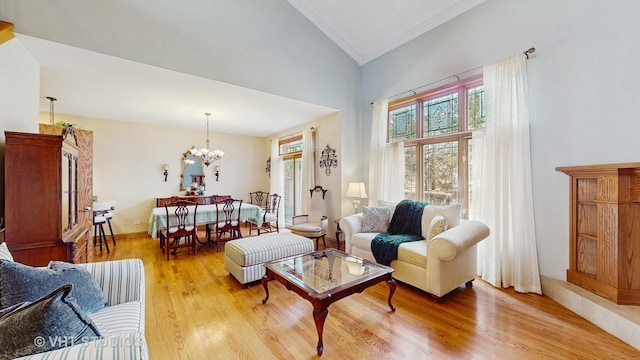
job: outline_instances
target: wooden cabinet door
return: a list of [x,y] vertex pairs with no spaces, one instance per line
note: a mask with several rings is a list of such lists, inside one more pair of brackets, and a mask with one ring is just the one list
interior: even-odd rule
[[[93,221],[93,213],[92,209],[93,197],[93,132],[87,130],[75,129],[79,154],[78,183],[78,227],[84,232],[86,245],[84,248],[87,253],[81,258],[86,258],[88,263],[92,261],[93,247],[93,242],[89,241],[92,233]],[[44,124],[40,124],[39,130],[41,134],[61,135],[64,128],[57,126]]]

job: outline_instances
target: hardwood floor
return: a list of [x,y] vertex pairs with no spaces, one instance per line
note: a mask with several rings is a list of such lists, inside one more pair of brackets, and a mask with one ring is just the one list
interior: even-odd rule
[[[477,279],[471,288],[461,287],[437,303],[429,295],[400,283],[392,301],[398,311],[391,313],[387,304],[388,286],[382,283],[332,304],[324,327],[324,359],[639,359],[640,352],[545,296],[497,289]],[[141,258],[145,264],[146,280],[146,336],[151,359],[303,359],[316,358],[317,335],[312,315],[312,305],[277,282],[269,283],[270,299],[266,305],[260,304],[265,295],[262,285],[244,287],[224,270],[224,251],[216,252],[215,248],[199,247],[196,257],[183,248],[167,262],[156,242],[146,235],[134,238],[120,239],[109,255],[95,250],[94,261],[130,258]],[[336,246],[329,240],[327,246]]]

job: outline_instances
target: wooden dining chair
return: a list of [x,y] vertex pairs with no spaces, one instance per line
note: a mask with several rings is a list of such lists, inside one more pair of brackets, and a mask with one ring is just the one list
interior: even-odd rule
[[259,235],[263,232],[279,232],[279,226],[278,221],[279,215],[279,210],[281,195],[273,194],[267,198],[266,206],[262,207],[260,212],[261,222],[261,226],[257,226],[259,220],[252,217],[247,219],[249,226],[249,234],[251,235],[253,227],[256,226]]
[[215,243],[216,247],[216,251],[219,251],[219,244],[224,242],[242,237],[240,229],[240,211],[243,200],[229,198],[227,199],[215,201],[216,209],[216,224],[207,224],[206,229],[208,243]]
[[269,192],[260,191],[256,191],[254,192],[250,192],[250,203],[256,205],[260,207],[266,207],[269,201]]
[[[191,202],[183,200],[164,204],[166,214],[167,228],[160,231],[160,243],[163,253],[166,253],[168,261],[170,258],[171,251],[183,247],[191,247],[194,255],[197,255],[196,241],[197,237],[196,222],[197,209],[198,205],[196,202]],[[179,241],[184,237],[184,242]]]

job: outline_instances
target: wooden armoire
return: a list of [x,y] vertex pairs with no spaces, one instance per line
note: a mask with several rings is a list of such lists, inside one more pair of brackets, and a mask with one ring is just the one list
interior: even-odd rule
[[617,304],[640,305],[640,163],[611,164],[559,167],[555,169],[570,176],[570,257],[567,281],[588,290]]
[[39,134],[5,131],[5,240],[15,260],[22,263],[34,266],[46,266],[50,260],[57,260],[78,263],[91,261],[92,244],[89,240],[92,232],[93,216],[92,208],[92,132],[86,130],[79,139],[75,128],[45,125],[41,125]]

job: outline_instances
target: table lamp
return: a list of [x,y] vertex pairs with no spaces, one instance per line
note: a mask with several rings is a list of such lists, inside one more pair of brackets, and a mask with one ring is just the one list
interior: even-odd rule
[[345,196],[350,198],[354,198],[353,203],[354,211],[356,214],[360,205],[360,199],[368,197],[366,192],[364,182],[352,182],[354,183],[349,183],[347,191]]

